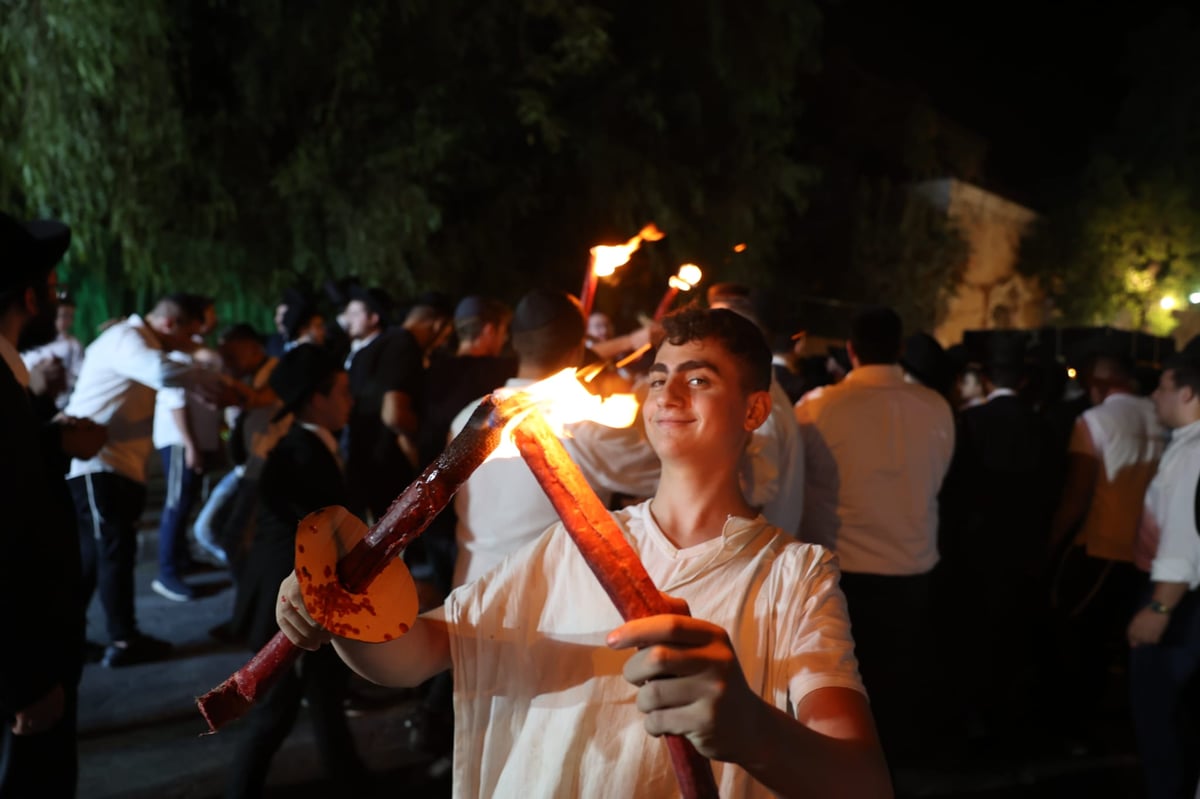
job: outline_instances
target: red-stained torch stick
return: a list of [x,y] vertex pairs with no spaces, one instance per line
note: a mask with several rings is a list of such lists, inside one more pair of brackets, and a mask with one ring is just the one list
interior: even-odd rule
[[[458,489],[500,442],[504,425],[526,406],[527,398],[520,393],[502,401],[492,395],[484,399],[472,414],[465,428],[421,475],[403,491],[358,544],[338,562],[338,581],[351,593],[361,593],[429,524],[448,503]],[[212,733],[228,722],[239,718],[289,669],[301,652],[281,633],[277,633],[248,663],[215,688],[197,699],[197,703]]]
[[[550,500],[579,551],[624,619],[628,620],[666,613],[678,613],[654,584],[640,560],[541,414],[535,409],[515,427],[513,436],[519,451]],[[684,799],[715,799],[719,796],[710,763],[683,736],[668,735],[665,740]]]

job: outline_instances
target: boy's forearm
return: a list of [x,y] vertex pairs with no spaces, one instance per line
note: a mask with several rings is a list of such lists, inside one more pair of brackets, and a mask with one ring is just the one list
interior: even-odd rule
[[[757,715],[759,721],[748,730],[746,753],[738,762],[753,778],[781,797],[805,797],[820,796],[874,799],[893,796],[889,774],[866,710],[866,728],[861,736],[836,737],[811,729],[793,717],[763,701]],[[850,692],[850,689],[821,689],[825,691]]]
[[377,684],[394,687],[415,687],[450,667],[449,644],[445,622],[423,616],[418,617],[411,630],[402,637],[383,643],[370,643],[335,637],[332,642],[340,658],[359,675]]

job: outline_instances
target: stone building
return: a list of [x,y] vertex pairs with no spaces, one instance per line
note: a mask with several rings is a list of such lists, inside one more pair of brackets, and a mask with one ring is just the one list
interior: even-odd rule
[[933,332],[944,347],[960,342],[964,331],[1009,328],[1028,329],[1041,327],[1045,315],[1044,296],[1035,279],[1021,275],[1015,270],[1020,241],[1037,215],[1031,210],[971,184],[952,178],[945,178],[920,182],[914,189],[947,214],[956,224],[969,247],[970,253],[962,281],[956,287],[947,287],[948,297],[945,314]]

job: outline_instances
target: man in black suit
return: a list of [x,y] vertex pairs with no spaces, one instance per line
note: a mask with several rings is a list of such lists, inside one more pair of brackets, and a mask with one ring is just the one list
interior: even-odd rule
[[[268,456],[259,483],[259,500],[256,532],[239,582],[235,617],[247,623],[249,648],[259,650],[278,630],[273,609],[279,583],[293,571],[296,526],[304,516],[325,506],[348,504],[347,485],[335,435],[348,422],[352,406],[348,375],[324,348],[304,343],[286,353],[271,374],[270,384],[285,405],[275,418],[294,412],[293,425]],[[343,710],[348,673],[332,651],[307,653],[250,712],[244,740],[236,758],[227,792],[229,798],[260,795],[273,757],[295,721],[302,697],[307,698],[318,747],[327,770],[341,785],[361,783],[366,773],[353,744]]]
[[399,326],[387,326],[391,303],[385,293],[378,289],[353,288],[343,316],[353,343],[346,364],[355,405],[345,438],[346,467],[351,489],[351,511],[361,516],[381,517],[395,497],[415,478],[418,459],[416,439],[424,380],[425,356],[450,333],[450,315],[434,305],[435,300],[419,300]]
[[104,430],[94,425],[63,421],[44,427],[34,413],[29,392],[29,375],[16,351],[17,341],[53,335],[56,304],[54,267],[69,245],[69,229],[55,222],[21,223],[0,213],[0,507],[5,515],[0,525],[0,607],[6,608],[6,634],[0,662],[0,796],[73,797],[78,769],[75,736],[77,686],[82,666],[84,617],[80,592],[79,547],[65,494],[63,472],[50,469],[50,462],[62,463],[62,452],[91,457],[103,444]]
[[1042,547],[1046,501],[1041,465],[1046,432],[1032,408],[1018,394],[1024,375],[1023,343],[1016,339],[996,338],[984,373],[987,401],[964,410],[959,417],[954,458],[942,494],[947,507],[941,539],[943,559],[938,587],[945,591],[942,604],[953,618],[947,619],[958,636],[960,690],[976,731],[1001,736],[1014,733],[1022,701],[1028,694],[1021,682],[1032,644],[1027,598],[1034,595],[1031,574]]

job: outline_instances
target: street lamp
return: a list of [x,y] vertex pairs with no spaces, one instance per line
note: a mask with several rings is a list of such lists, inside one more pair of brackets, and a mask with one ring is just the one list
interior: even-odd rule
[[1188,297],[1189,303],[1194,304],[1200,304],[1200,291],[1196,292],[1192,292]]
[[1161,299],[1159,304],[1162,309],[1168,311],[1172,310],[1176,307],[1177,303],[1176,299],[1172,296],[1168,295]]

